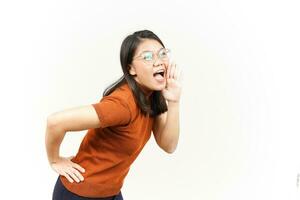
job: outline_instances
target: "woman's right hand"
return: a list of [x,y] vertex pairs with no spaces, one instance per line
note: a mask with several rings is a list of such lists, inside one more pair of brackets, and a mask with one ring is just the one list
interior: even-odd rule
[[59,174],[66,177],[67,178],[69,182],[73,183],[74,181],[79,182],[84,180],[83,176],[80,174],[86,172],[84,171],[86,170],[76,163],[72,162],[71,159],[75,156],[73,156],[65,158],[66,157],[60,157],[54,162],[53,162],[50,164],[53,170]]

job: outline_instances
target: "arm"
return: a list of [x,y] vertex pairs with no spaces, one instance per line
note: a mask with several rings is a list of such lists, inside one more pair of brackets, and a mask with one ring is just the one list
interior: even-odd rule
[[179,107],[181,92],[181,76],[182,78],[181,70],[177,67],[175,63],[168,63],[167,70],[166,80],[167,80],[166,88],[162,89],[162,94],[166,100],[167,105],[168,107],[168,111],[156,117],[154,121],[153,128],[153,132],[155,139],[157,143],[162,149],[168,153],[173,153],[177,147],[179,136]]
[[168,111],[156,117],[154,121],[153,128],[153,132],[156,142],[160,148],[161,148],[168,153],[173,153],[176,149],[178,143],[179,137],[179,102],[169,102],[168,105]]
[[[64,159],[59,156],[59,151],[60,145],[67,131],[78,131],[85,130],[91,128],[96,128],[100,127],[100,122],[96,112],[92,105],[85,105],[87,106],[82,106],[68,109],[58,112],[52,114],[47,118],[47,122],[45,140],[46,149],[49,163],[58,173],[64,175],[72,182],[68,174],[74,178],[77,182],[78,178],[82,178],[80,174],[73,169],[74,168],[84,172],[83,168],[75,163],[73,163]],[[52,164],[60,164],[58,166]],[[70,165],[72,165],[72,169],[70,169]]]

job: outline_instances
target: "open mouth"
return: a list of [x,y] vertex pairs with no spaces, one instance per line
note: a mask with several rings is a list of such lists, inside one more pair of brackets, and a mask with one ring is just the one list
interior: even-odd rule
[[153,76],[159,78],[164,77],[165,73],[165,71],[163,70],[159,70],[153,74]]

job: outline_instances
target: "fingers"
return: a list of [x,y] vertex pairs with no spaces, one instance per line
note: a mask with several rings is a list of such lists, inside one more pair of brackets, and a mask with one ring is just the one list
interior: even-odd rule
[[77,182],[83,181],[84,179],[84,178],[80,172],[84,173],[85,171],[86,170],[76,163],[72,162],[71,162],[71,167],[70,165],[66,172],[69,176],[70,176]]
[[167,73],[167,77],[168,79],[172,79],[172,78],[176,80],[181,80],[182,72],[182,70],[178,67],[176,63],[170,63],[168,67]]
[[73,163],[73,167],[80,171],[80,172],[84,173],[85,171],[85,169],[81,167],[81,166],[76,163]]
[[184,79],[184,72],[182,70],[180,73],[180,79],[179,79],[181,83]]
[[74,180],[78,183],[79,182],[83,180],[83,178],[81,174],[75,169],[74,168],[70,168],[66,170],[66,173]]
[[53,167],[55,171],[61,175],[65,176],[69,182],[73,183],[74,181],[74,180],[78,183],[84,180],[84,178],[81,173],[84,173],[85,171],[86,170],[79,165],[78,164],[71,161],[67,159],[66,159],[58,163],[54,164]]
[[75,182],[73,180],[75,180],[78,184],[79,180],[78,177],[73,173],[71,169],[67,169],[65,172],[72,178],[72,183]]
[[[84,178],[83,177],[79,172],[80,171],[82,173],[86,172],[85,171],[85,169],[78,164],[71,161],[71,165],[73,168],[71,170],[82,182]],[[70,159],[75,158],[73,157],[75,156],[71,156],[71,157],[68,158]]]
[[[79,181],[83,181],[84,179],[80,172],[76,169],[74,168],[72,168],[72,171],[76,176],[77,177],[81,180]],[[79,165],[78,164],[78,166],[79,166]],[[73,167],[74,167],[74,166],[73,165]]]
[[176,64],[176,68],[174,72],[174,79],[177,80],[178,80],[179,74],[180,76],[180,70],[181,70]]
[[174,78],[174,76],[176,69],[176,65],[177,64],[173,63],[170,71],[170,78]]
[[69,176],[70,175],[65,172],[61,172],[60,174],[67,178],[68,181],[72,183],[74,182],[73,179]]
[[169,78],[171,65],[173,63],[169,62],[167,67],[167,71],[166,78],[168,79]]
[[172,62],[173,63],[169,63],[167,71],[167,78],[169,79],[174,77],[175,67],[176,69],[176,64]]
[[79,182],[84,180],[84,178],[76,169],[72,167],[70,167],[62,169],[62,172],[60,174],[64,176],[68,179],[69,182],[73,183],[74,181],[75,180],[78,184]]

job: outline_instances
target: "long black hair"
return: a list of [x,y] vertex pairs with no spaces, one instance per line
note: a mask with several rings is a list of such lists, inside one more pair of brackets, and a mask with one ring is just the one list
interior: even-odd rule
[[121,66],[123,71],[123,75],[116,81],[106,88],[103,93],[103,97],[108,95],[120,86],[127,82],[133,93],[135,98],[135,100],[141,110],[143,114],[148,115],[154,117],[158,115],[167,111],[167,106],[165,98],[163,96],[161,91],[153,91],[148,101],[143,92],[140,88],[138,84],[133,77],[129,72],[130,66],[128,66],[132,63],[133,57],[138,46],[142,41],[144,39],[152,39],[157,41],[164,47],[165,47],[163,43],[156,34],[151,31],[147,30],[140,30],[142,31],[137,31],[130,35],[129,35],[123,40],[120,51],[120,58]]

